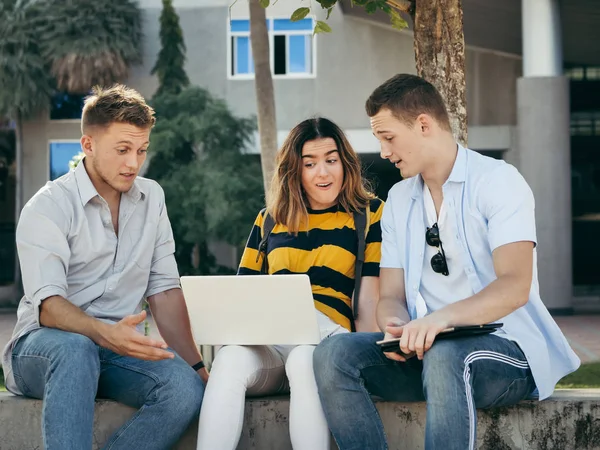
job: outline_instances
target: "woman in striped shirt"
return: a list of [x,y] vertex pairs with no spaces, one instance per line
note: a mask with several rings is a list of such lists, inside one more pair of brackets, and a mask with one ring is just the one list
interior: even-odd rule
[[[250,234],[238,271],[240,275],[260,274],[263,266],[263,258],[267,257],[269,275],[300,273],[309,275],[322,339],[335,334],[353,331],[376,331],[375,309],[379,294],[378,283],[381,239],[380,220],[384,203],[369,191],[361,175],[360,161],[340,128],[326,118],[304,120],[291,131],[279,152],[267,208],[259,213]],[[204,397],[199,424],[198,450],[235,450],[241,434],[246,393],[254,396],[290,392],[290,436],[294,450],[317,450],[330,448],[329,430],[321,408],[312,367],[313,346],[225,346],[216,356]],[[366,242],[358,311],[358,319],[355,324],[352,306],[355,265],[359,239],[354,221],[355,213],[366,213]],[[267,240],[266,255],[259,250],[266,214],[273,218],[275,224]]]

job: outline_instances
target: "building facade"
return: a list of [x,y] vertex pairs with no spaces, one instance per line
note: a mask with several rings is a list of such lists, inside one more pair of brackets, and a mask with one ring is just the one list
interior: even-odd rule
[[[561,38],[561,16],[570,13],[559,9],[557,0],[490,2],[482,0],[464,0],[469,147],[512,162],[521,170],[536,194],[539,241],[538,251],[542,297],[551,309],[569,311],[573,306],[573,264],[582,275],[574,279],[589,294],[600,279],[590,272],[587,253],[591,243],[576,240],[580,232],[590,236],[600,227],[600,161],[597,141],[600,131],[600,94],[590,101],[590,90],[598,89],[597,62],[586,51],[564,54],[562,45],[571,41]],[[343,128],[377,184],[378,194],[385,198],[387,189],[400,178],[396,169],[379,158],[379,144],[372,135],[363,102],[377,85],[399,72],[415,73],[412,31],[393,31],[384,15],[370,15],[342,0],[328,19],[333,32],[312,37],[313,18],[297,23],[288,20],[300,0],[278,1],[267,11],[280,142],[297,122],[315,115],[331,118]],[[237,115],[246,116],[257,114],[249,36],[247,1],[239,0],[231,7],[229,0],[174,0],[187,47],[186,69],[191,83],[208,89],[214,96],[223,98]],[[44,183],[66,171],[64,164],[78,149],[80,130],[78,99],[58,95],[48,112],[24,124],[23,201],[27,201]],[[132,68],[128,83],[149,99],[157,88],[157,79],[149,74],[160,49],[159,32],[160,0],[140,0],[144,16],[143,65]],[[580,7],[600,16],[600,8],[590,0],[576,0]],[[220,250],[223,259],[232,259],[231,252]],[[10,224],[12,213],[0,220]],[[319,20],[325,17],[323,11],[315,11]],[[583,136],[585,143],[571,144]],[[563,76],[565,68],[573,80]]]

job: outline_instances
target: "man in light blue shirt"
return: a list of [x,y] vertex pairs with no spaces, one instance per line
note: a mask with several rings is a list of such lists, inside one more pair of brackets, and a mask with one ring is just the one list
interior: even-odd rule
[[[562,377],[578,368],[580,362],[540,299],[536,263],[536,237],[533,195],[526,182],[514,167],[464,148],[455,142],[444,103],[436,88],[419,76],[400,74],[387,81],[373,92],[366,105],[373,132],[381,142],[381,154],[399,169],[404,179],[391,189],[382,217],[382,255],[377,320],[383,333],[356,333],[332,337],[318,346],[314,354],[316,378],[325,414],[340,450],[387,449],[383,426],[369,394],[388,400],[403,401],[427,400],[426,449],[474,449],[476,445],[476,409],[510,405],[529,397],[547,398]],[[455,326],[493,323],[502,322],[502,328],[491,334],[436,340],[441,331]],[[400,338],[397,351],[382,353],[376,341]]]

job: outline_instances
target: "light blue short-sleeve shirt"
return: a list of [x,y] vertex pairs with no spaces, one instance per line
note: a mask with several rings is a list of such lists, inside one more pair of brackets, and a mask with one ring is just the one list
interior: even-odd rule
[[[479,292],[497,278],[494,269],[492,253],[497,247],[510,243],[528,240],[537,244],[533,195],[526,181],[516,169],[503,161],[487,157],[458,145],[458,153],[452,172],[443,187],[444,202],[449,214],[453,214],[457,225],[455,242],[462,253],[460,259],[474,294]],[[418,317],[417,311],[427,307],[418,303],[424,301],[419,292],[422,277],[425,240],[423,189],[423,180],[419,175],[397,183],[390,191],[382,216],[382,256],[380,268],[403,268],[408,311],[412,320]],[[500,320],[504,325],[503,329],[523,350],[533,374],[540,399],[550,397],[559,379],[580,367],[580,362],[540,298],[537,271],[537,257],[534,249],[533,278],[528,303]]]
[[47,183],[24,207],[17,226],[16,239],[22,275],[24,294],[18,309],[18,319],[12,338],[3,351],[2,360],[7,389],[20,395],[12,374],[12,352],[14,345],[19,338],[40,327],[39,312],[41,301],[52,296],[62,296],[90,316],[109,323],[117,322],[126,316],[140,312],[143,298],[171,289],[180,287],[179,274],[174,256],[175,246],[171,227],[167,214],[163,190],[155,181],[138,177],[129,191],[121,195],[118,235],[114,229],[108,204],[96,191],[87,173],[83,162],[77,168],[56,180]]

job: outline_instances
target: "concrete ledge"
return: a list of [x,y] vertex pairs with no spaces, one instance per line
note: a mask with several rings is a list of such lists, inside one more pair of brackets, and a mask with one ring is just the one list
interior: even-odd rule
[[[600,450],[600,390],[564,390],[557,392],[551,399],[541,402],[523,402],[514,407],[479,412],[478,435],[478,449],[483,450]],[[245,422],[239,449],[282,450],[291,449],[287,424],[289,401],[288,397],[270,397],[247,400]],[[42,449],[40,417],[42,402],[13,396],[8,393],[0,393],[0,450]],[[425,417],[425,403],[406,403],[378,402],[377,407],[383,419],[390,443],[390,449],[423,450]],[[101,447],[111,434],[132,415],[133,409],[110,401],[98,400],[96,410],[94,437],[94,450]],[[176,450],[195,449],[197,429],[195,423],[178,444]]]

